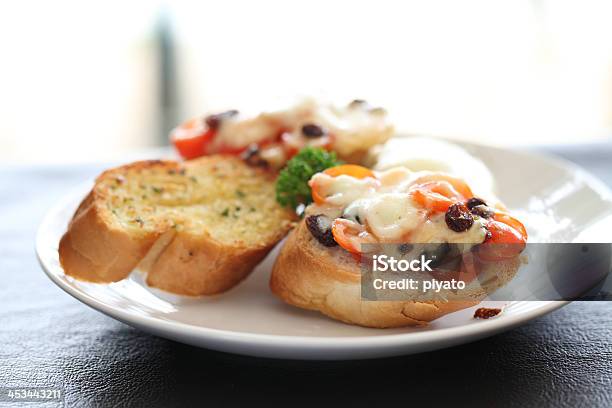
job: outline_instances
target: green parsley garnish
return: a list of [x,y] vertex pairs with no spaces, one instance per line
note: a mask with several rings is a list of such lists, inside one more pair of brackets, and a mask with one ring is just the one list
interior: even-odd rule
[[305,147],[287,163],[286,167],[281,171],[276,183],[276,199],[282,206],[296,208],[301,204],[307,205],[312,202],[311,191],[308,182],[313,175],[326,169],[340,164],[334,152],[329,152],[320,148]]

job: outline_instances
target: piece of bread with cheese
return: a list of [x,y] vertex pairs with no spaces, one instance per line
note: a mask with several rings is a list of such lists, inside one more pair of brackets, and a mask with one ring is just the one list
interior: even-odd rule
[[[512,279],[521,265],[521,253],[526,246],[527,232],[521,222],[474,195],[465,181],[446,173],[416,172],[400,167],[378,172],[356,165],[340,165],[316,174],[309,181],[314,202],[305,209],[305,218],[289,236],[274,265],[270,284],[272,291],[289,304],[321,312],[331,317],[348,323],[377,328],[396,327],[426,323],[447,314],[476,304]],[[356,259],[363,260],[365,268],[371,257],[382,254],[405,262],[428,259],[432,266],[428,273],[413,276],[433,283],[460,281],[466,286],[452,287],[433,293],[372,286],[382,276],[376,268],[364,269],[364,282],[368,284],[362,288],[362,266]],[[413,278],[397,269],[382,279]]]
[[[475,291],[470,295],[447,301],[411,301],[407,300],[377,301],[364,300],[361,296],[361,271],[359,263],[349,253],[339,246],[329,247],[322,245],[309,231],[303,220],[295,230],[291,232],[278,256],[271,275],[270,286],[272,292],[290,305],[320,312],[330,317],[350,324],[378,328],[387,328],[420,325],[425,324],[450,313],[477,305],[487,294],[485,290]],[[496,277],[495,286],[501,286],[513,278],[520,264],[519,258],[487,265],[480,275],[487,280]]]
[[274,175],[247,165],[237,157],[216,155],[185,162],[165,161],[142,161],[108,170],[98,177],[92,190],[80,205],[59,245],[60,262],[66,274],[81,280],[102,283],[114,282],[125,278],[137,267],[145,272],[147,285],[171,292],[186,295],[210,295],[227,291],[246,277],[251,271],[286,234],[292,226],[296,214],[281,207],[275,200]]

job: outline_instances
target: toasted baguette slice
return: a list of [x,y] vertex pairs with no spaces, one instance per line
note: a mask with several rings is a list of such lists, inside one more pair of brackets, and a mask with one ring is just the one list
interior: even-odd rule
[[80,205],[59,245],[60,262],[66,274],[82,280],[94,282],[113,282],[126,278],[136,266],[147,272],[146,282],[150,285],[173,293],[189,295],[209,295],[224,292],[245,278],[292,226],[293,213],[278,206],[275,200],[273,175],[248,166],[241,160],[232,156],[209,156],[182,163],[171,161],[143,161],[108,170],[98,177],[92,190]]
[[[272,272],[270,283],[271,290],[284,301],[298,307],[318,311],[330,317],[347,323],[376,328],[386,328],[419,325],[425,324],[442,316],[478,304],[487,293],[483,292],[471,294],[469,300],[464,298],[450,301],[366,301],[361,299],[361,274],[359,265],[348,252],[339,247],[326,247],[319,243],[309,232],[303,220],[289,236],[277,259]],[[488,275],[502,276],[503,281],[511,280],[519,266],[519,259],[492,265],[483,274]]]

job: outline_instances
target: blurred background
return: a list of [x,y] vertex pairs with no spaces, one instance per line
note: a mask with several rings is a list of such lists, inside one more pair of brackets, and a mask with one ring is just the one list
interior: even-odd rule
[[114,159],[133,151],[167,144],[166,135],[176,123],[208,111],[229,108],[252,112],[274,108],[293,101],[302,94],[345,103],[357,97],[388,108],[399,130],[500,145],[566,144],[605,140],[612,137],[612,1],[515,0],[419,1],[319,1],[297,2],[267,1],[103,1],[94,2],[58,0],[51,2],[23,0],[0,4],[0,163],[59,163]]

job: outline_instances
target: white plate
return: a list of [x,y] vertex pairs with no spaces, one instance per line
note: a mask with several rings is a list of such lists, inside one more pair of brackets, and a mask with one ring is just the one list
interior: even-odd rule
[[[147,288],[136,272],[126,281],[105,285],[83,283],[66,276],[59,264],[57,248],[60,237],[80,200],[92,185],[86,185],[48,212],[38,231],[36,248],[40,263],[51,280],[65,291],[85,304],[127,324],[163,337],[205,348],[241,354],[276,358],[313,359],[357,359],[390,356],[428,351],[468,342],[510,329],[563,306],[567,302],[484,302],[482,306],[504,306],[504,312],[496,318],[484,321],[472,319],[474,308],[457,312],[439,319],[426,327],[381,330],[357,327],[334,321],[316,313],[302,310],[283,304],[270,293],[267,286],[269,272],[277,251],[273,252],[245,282],[223,295],[201,299],[185,299]],[[568,242],[588,236],[590,242],[596,242],[598,231],[596,221],[612,220],[612,207],[609,190],[597,180],[569,163],[536,155],[467,144],[468,149],[490,167],[501,189],[499,196],[509,207],[523,212],[532,238]]]

